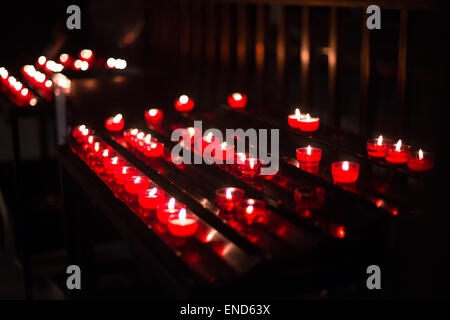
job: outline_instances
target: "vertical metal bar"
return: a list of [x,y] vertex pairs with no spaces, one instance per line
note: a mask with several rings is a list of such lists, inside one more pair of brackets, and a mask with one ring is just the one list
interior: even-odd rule
[[310,103],[309,98],[309,83],[310,61],[310,41],[309,18],[309,7],[305,6],[302,11],[302,20],[301,43],[300,51],[301,71],[301,102],[303,105],[307,105]]
[[228,66],[230,59],[230,39],[231,35],[230,12],[230,8],[228,3],[223,3],[221,10],[221,24],[222,26],[221,31],[220,54],[221,60],[221,64],[224,66]]
[[247,25],[246,16],[246,4],[242,2],[238,3],[237,24],[237,58],[238,66],[239,80],[243,78],[241,77],[245,74],[246,68],[247,42],[246,44],[247,38],[246,34],[247,30],[246,23]]
[[331,118],[329,122],[332,126],[338,127],[340,122],[338,117],[336,95],[336,81],[337,59],[337,7],[331,7],[330,16],[329,42],[328,55],[328,87],[329,93],[330,115]]
[[405,111],[406,113],[405,103],[406,81],[407,50],[407,41],[408,31],[407,27],[408,21],[408,13],[407,9],[401,9],[400,14],[400,28],[399,33],[398,56],[397,85],[397,118],[398,124],[397,128],[404,131],[406,124],[407,126]]
[[278,102],[283,103],[282,99],[284,96],[284,86],[286,55],[286,37],[285,32],[286,34],[285,26],[286,22],[285,21],[285,6],[280,5],[279,9],[278,24],[277,40],[276,51],[277,75],[277,82],[278,88],[277,92]]
[[256,77],[257,89],[256,87],[257,92],[256,96],[261,99],[257,105],[261,105],[264,89],[263,91],[264,77],[264,72],[265,50],[265,6],[262,4],[258,4],[256,12],[256,33],[255,56]]
[[368,97],[370,74],[370,36],[369,31],[366,25],[366,18],[363,12],[362,17],[362,37],[361,41],[360,64],[360,122],[359,131],[362,136],[368,136]]

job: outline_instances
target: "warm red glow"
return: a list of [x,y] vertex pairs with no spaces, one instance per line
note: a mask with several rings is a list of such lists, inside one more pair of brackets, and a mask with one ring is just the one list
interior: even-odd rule
[[242,100],[242,95],[239,93],[233,93],[232,95],[234,100],[238,101]]
[[59,61],[63,63],[67,62],[69,57],[68,54],[62,53],[64,54],[61,54],[59,60],[61,60]]
[[340,238],[344,238],[346,233],[344,228],[345,227],[342,226],[338,227],[338,228],[336,232],[336,235]]
[[113,118],[113,122],[115,123],[119,123],[122,119],[122,117],[123,119],[122,114],[118,113],[120,114],[118,114]]
[[88,49],[83,49],[80,53],[80,57],[87,60],[91,58],[93,53],[92,50]]
[[251,215],[253,213],[254,209],[255,208],[251,205],[247,206],[246,210],[246,214],[247,214]]
[[28,95],[28,89],[27,88],[23,88],[21,92],[21,95],[25,97],[26,96]]
[[378,199],[375,204],[377,207],[382,207],[382,206],[384,202],[382,199]]
[[393,209],[392,211],[392,215],[395,216],[399,215],[398,214],[398,210],[397,209]]

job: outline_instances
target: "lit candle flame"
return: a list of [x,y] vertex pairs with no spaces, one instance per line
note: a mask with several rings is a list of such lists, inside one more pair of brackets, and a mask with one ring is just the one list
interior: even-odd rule
[[157,192],[157,188],[155,187],[151,189],[148,194],[149,197],[153,197],[155,196]]
[[342,165],[342,170],[344,171],[348,171],[349,169],[349,163],[348,161],[344,161]]
[[31,106],[35,106],[37,103],[37,99],[35,98],[30,99],[30,102],[29,102]]
[[151,146],[152,149],[155,149],[157,146],[156,142],[155,144],[154,142]]
[[64,63],[68,60],[68,54],[63,53],[63,54],[60,55],[60,61]]
[[310,115],[309,114],[308,112],[306,115],[306,121],[310,121],[311,119]]
[[246,211],[246,213],[250,215],[251,214],[253,213],[254,209],[255,208],[251,205],[249,206],[247,206]]
[[395,151],[400,152],[401,150],[402,142],[403,141],[399,140],[398,141],[396,144]]
[[249,159],[249,164],[251,169],[253,169],[255,165],[255,161],[256,163],[255,159],[251,158],[253,159]]
[[232,190],[231,188],[227,188],[226,191],[226,199],[231,200],[232,198]]
[[209,132],[205,139],[208,143],[211,143],[212,142],[212,138],[213,136],[212,132]]
[[187,212],[186,214],[186,209],[182,208],[183,209],[180,209],[178,216],[179,220],[183,220],[182,221],[186,220]]
[[140,140],[144,139],[145,133],[144,132],[140,132],[136,135],[138,137],[136,138]]
[[246,155],[244,154],[240,154],[240,159],[243,163],[246,159]]
[[242,99],[242,95],[239,93],[233,93],[233,94],[232,96],[234,100],[239,101]]
[[84,131],[86,128],[86,126],[84,125],[80,125],[79,127],[79,131]]
[[45,56],[40,56],[38,59],[38,61],[39,65],[43,65],[45,64],[47,59],[46,58]]
[[100,143],[98,142],[97,141],[94,145],[94,149],[97,153],[98,152],[100,147]]
[[135,178],[134,183],[136,184],[141,182],[141,176],[140,178],[139,176]]
[[247,202],[248,204],[253,206],[255,204],[255,200],[253,199],[249,199]]
[[185,104],[188,103],[189,99],[190,98],[186,95],[182,95],[179,97],[179,101],[181,104]]
[[21,92],[21,95],[25,97],[26,96],[28,95],[28,89],[27,88],[23,88]]
[[80,54],[81,57],[85,59],[90,59],[92,55],[92,50],[88,49],[83,49]]
[[131,135],[137,135],[139,131],[138,129],[132,129],[130,132]]
[[151,134],[147,134],[147,136],[145,138],[145,142],[146,144],[150,144],[151,140]]
[[157,109],[150,109],[148,113],[149,113],[149,115],[153,117],[156,116],[157,112]]
[[90,144],[94,143],[93,142],[94,137],[92,135],[88,137],[88,143]]
[[102,157],[108,157],[109,155],[109,151],[107,148],[106,150],[104,150],[102,155],[104,156]]
[[423,160],[423,158],[424,158],[422,149],[419,149],[418,156],[419,156],[419,160]]
[[301,113],[298,107],[297,109],[296,107],[295,112],[295,116],[297,120],[300,120],[301,116]]
[[225,150],[227,146],[226,142],[223,142],[221,145],[221,149],[224,150]]
[[171,197],[168,203],[168,209],[170,210],[174,210],[175,208],[175,198],[172,197],[172,199]]
[[312,149],[310,145],[308,145],[307,150],[307,155],[309,155],[310,157],[312,150]]
[[195,128],[191,127],[190,127],[186,130],[188,130],[188,132],[191,137],[195,135]]
[[113,118],[113,122],[115,123],[119,123],[122,119],[123,118],[122,114],[118,113],[120,114],[118,114]]
[[87,136],[89,133],[89,129],[85,128],[84,130],[83,128],[82,134],[83,136]]
[[128,167],[123,167],[122,170],[122,174],[126,174],[128,170]]
[[383,141],[383,138],[381,134],[378,138],[377,143],[378,146],[381,146]]
[[118,157],[117,156],[112,159],[112,164],[114,164],[114,165],[118,163]]

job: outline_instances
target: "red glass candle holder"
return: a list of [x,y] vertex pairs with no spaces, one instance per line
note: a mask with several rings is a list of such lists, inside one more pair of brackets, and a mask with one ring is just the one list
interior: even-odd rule
[[301,114],[300,110],[298,108],[294,111],[296,112],[293,114],[288,115],[288,123],[290,127],[295,128],[299,128],[300,122],[301,119],[305,118],[305,114]]
[[175,101],[175,108],[177,111],[184,112],[191,111],[194,107],[194,100],[190,98],[186,95],[182,95],[176,100]]
[[156,207],[157,217],[158,221],[159,221],[164,224],[168,224],[168,218],[172,215],[177,213],[183,208],[187,208],[184,204],[176,202],[175,198],[171,198],[168,202],[160,204]]
[[149,186],[149,182],[150,182],[148,178],[140,175],[136,175],[134,176],[130,176],[125,179],[125,183],[124,185],[127,192],[132,195],[137,195],[142,192],[146,190]]
[[163,156],[164,152],[164,144],[159,142],[157,142],[155,141],[144,147],[144,151],[143,152],[146,157],[159,157]]
[[309,147],[298,148],[296,151],[296,155],[297,159],[299,162],[301,167],[305,167],[318,166],[320,162],[322,153],[321,149],[319,148],[312,147],[308,146]]
[[319,128],[320,118],[310,117],[308,113],[305,117],[300,119],[299,122],[299,129],[304,132],[313,132],[318,130]]
[[295,189],[294,194],[294,198],[296,205],[297,209],[304,209],[315,210],[320,209],[323,205],[325,201],[325,196],[326,192],[325,189],[318,187],[311,187],[307,186],[305,187],[299,187]]
[[82,133],[85,129],[87,129],[85,125],[81,125],[74,127],[72,130],[72,137],[77,140],[81,137]]
[[247,95],[239,93],[234,93],[228,96],[228,103],[231,108],[245,108],[247,104]]
[[225,212],[230,212],[234,211],[243,200],[244,198],[244,190],[238,188],[232,187],[223,188],[216,190],[216,201],[220,209]]
[[115,182],[118,184],[122,185],[125,184],[125,180],[129,177],[137,175],[138,173],[137,169],[133,167],[126,166],[122,166],[122,167],[115,168],[113,173]]
[[392,145],[392,141],[388,139],[384,139],[381,135],[379,138],[373,139],[369,139],[367,142],[367,149],[368,155],[372,157],[381,158],[385,157],[387,148],[391,143]]
[[149,110],[145,112],[145,119],[148,125],[160,125],[163,119],[163,112],[162,110],[153,108],[154,109],[149,109]]
[[408,145],[402,144],[400,139],[396,144],[392,144],[388,146],[386,150],[386,154],[385,158],[388,162],[396,164],[400,164],[407,163],[409,159],[411,152],[411,147]]
[[245,177],[253,178],[260,175],[260,171],[262,166],[262,162],[260,159],[256,158],[250,158],[246,156],[245,159],[240,159],[244,161],[241,163],[243,161],[239,161],[238,168],[240,173]]
[[336,162],[332,163],[331,169],[334,182],[337,183],[354,183],[357,181],[359,174],[359,164],[357,163],[346,161]]
[[168,229],[171,234],[176,237],[181,237],[183,238],[193,236],[196,232],[198,228],[198,222],[197,218],[193,215],[187,212],[183,207],[179,212],[180,213],[170,215],[168,219]]
[[157,187],[154,187],[143,191],[139,193],[138,200],[138,202],[142,208],[153,210],[157,208],[157,206],[163,203],[165,199],[165,192]]
[[266,205],[264,201],[253,199],[245,199],[240,205],[239,203],[239,208],[238,212],[239,214],[239,218],[244,220],[247,225],[253,225],[254,223],[261,222],[265,215],[266,209]]
[[409,169],[414,171],[421,172],[428,171],[432,169],[434,165],[434,156],[429,153],[418,150],[420,151],[413,152],[410,157],[407,163],[407,165]]
[[106,119],[105,123],[105,127],[108,131],[113,132],[115,132],[122,131],[124,127],[124,120],[121,114],[118,114],[118,115]]

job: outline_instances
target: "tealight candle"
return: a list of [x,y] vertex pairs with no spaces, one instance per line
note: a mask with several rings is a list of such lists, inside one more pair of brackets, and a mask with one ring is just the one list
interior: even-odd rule
[[165,198],[165,194],[164,191],[156,187],[152,187],[154,188],[148,189],[140,193],[139,194],[138,198],[138,202],[142,208],[154,210],[159,205],[163,203]]
[[164,152],[164,144],[159,142],[157,142],[155,141],[144,147],[144,151],[143,152],[146,157],[159,157],[163,156]]
[[234,93],[228,96],[228,103],[231,108],[242,108],[246,107],[247,103],[247,95],[239,93]]
[[219,150],[215,149],[214,151],[214,155],[213,155],[215,159],[216,160],[220,162],[233,161],[234,159],[234,145],[229,145],[225,142],[224,141],[221,145]]
[[385,157],[386,153],[387,146],[393,143],[390,140],[386,139],[385,140],[381,134],[377,139],[371,139],[367,141],[367,151],[369,155],[369,156],[378,158]]
[[238,164],[238,168],[241,174],[245,177],[247,177],[252,178],[257,176],[260,174],[260,170],[262,166],[261,160],[260,160],[256,158],[249,158],[244,154],[240,156],[240,161],[238,161],[242,164]]
[[310,117],[309,113],[308,115],[307,113],[305,117],[300,119],[299,122],[299,129],[304,132],[313,132],[318,130],[320,121],[320,118],[316,118]]
[[122,114],[117,114],[116,116],[108,118],[105,122],[105,126],[108,131],[115,132],[123,130],[124,126],[124,120]]
[[117,156],[110,158],[105,158],[103,161],[104,167],[106,174],[113,174],[113,172],[116,168],[121,167],[123,167],[125,164],[125,160],[122,158],[120,158]]
[[346,161],[342,161],[340,162],[336,162],[332,163],[332,168],[331,168],[333,179],[335,183],[353,183],[357,181],[359,174],[359,164],[357,163]]
[[264,216],[266,211],[266,207],[265,202],[261,201],[262,200],[250,199],[245,199],[239,206],[239,213],[240,217],[246,221],[247,225],[251,225],[255,222],[259,222]]
[[297,107],[294,114],[288,115],[288,123],[290,127],[295,128],[299,128],[300,123],[300,119],[306,118],[305,117],[305,115],[301,114],[300,110]]
[[296,157],[300,164],[300,166],[307,166],[305,167],[314,166],[318,166],[321,159],[321,155],[322,153],[320,148],[311,147],[309,144],[307,147],[299,148],[296,151]]
[[156,208],[157,215],[157,219],[162,223],[167,224],[168,222],[168,218],[172,215],[178,212],[182,209],[185,208],[185,205],[181,203],[177,203],[175,199],[176,198],[171,198],[167,203],[159,204]]
[[113,173],[114,175],[115,182],[122,185],[125,184],[125,181],[128,177],[137,175],[138,172],[137,171],[134,167],[124,166],[123,167],[119,167],[115,169]]
[[216,190],[216,201],[221,210],[222,210],[226,212],[231,212],[243,201],[244,195],[244,190],[238,188],[232,187],[228,187],[230,188],[224,188]]
[[81,143],[85,142],[84,143],[88,142],[88,141],[90,134],[90,130],[88,128],[84,128],[81,133],[76,140],[77,142]]
[[420,148],[420,150],[413,153],[411,155],[407,163],[408,168],[414,171],[422,172],[424,171],[428,171],[432,169],[434,165],[434,163],[433,159],[431,155],[427,153],[424,153]]
[[174,236],[179,237],[189,237],[195,234],[198,228],[198,222],[196,217],[192,214],[188,214],[185,208],[181,208],[178,214],[172,214],[168,219],[168,229],[170,233]]
[[175,101],[175,109],[181,112],[191,111],[194,107],[194,101],[186,95],[182,95],[176,100]]
[[136,195],[147,189],[149,184],[149,179],[143,176],[137,175],[125,178],[125,189],[129,194]]
[[163,119],[163,112],[162,110],[153,108],[154,109],[149,109],[149,110],[145,112],[145,119],[149,126],[150,125],[157,125],[161,123]]
[[295,189],[294,194],[294,198],[296,205],[299,209],[304,209],[315,210],[320,209],[323,205],[325,201],[325,195],[326,191],[322,188],[318,187],[310,187],[299,187]]
[[386,161],[397,164],[405,163],[409,160],[410,154],[410,146],[402,144],[402,140],[397,140],[399,141],[395,144],[389,145],[387,148],[385,157]]
[[72,129],[72,137],[77,140],[81,137],[82,133],[86,128],[86,126],[84,125],[79,125],[81,126],[77,126]]

